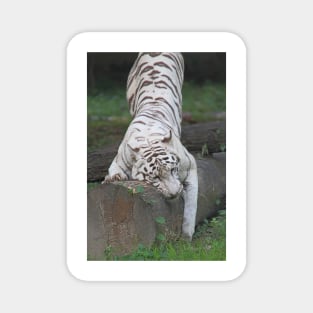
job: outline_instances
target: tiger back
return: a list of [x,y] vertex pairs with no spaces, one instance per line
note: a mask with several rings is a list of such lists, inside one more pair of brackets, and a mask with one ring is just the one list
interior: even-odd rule
[[130,114],[137,119],[132,122],[135,123],[145,117],[149,117],[149,119],[154,119],[163,124],[167,127],[173,130],[176,136],[180,137],[181,133],[182,109],[182,95],[181,91],[184,77],[184,62],[181,53],[140,53],[137,58],[129,74],[127,84],[127,99],[129,106]]

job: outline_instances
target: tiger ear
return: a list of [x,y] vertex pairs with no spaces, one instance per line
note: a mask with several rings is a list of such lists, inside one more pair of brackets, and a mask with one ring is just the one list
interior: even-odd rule
[[170,129],[169,132],[162,138],[162,142],[169,142],[171,140],[172,136],[172,132]]

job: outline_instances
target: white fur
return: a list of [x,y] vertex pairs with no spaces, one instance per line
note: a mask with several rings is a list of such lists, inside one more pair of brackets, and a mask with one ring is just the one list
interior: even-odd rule
[[197,166],[194,157],[185,149],[180,140],[182,109],[181,104],[182,100],[181,89],[183,81],[183,73],[184,69],[183,58],[180,53],[140,53],[131,70],[128,79],[127,97],[131,114],[134,118],[128,128],[117,154],[110,167],[104,182],[110,182],[116,180],[126,180],[131,179],[145,181],[153,185],[167,197],[171,198],[179,195],[183,189],[184,205],[184,217],[182,227],[183,236],[191,241],[194,231],[197,208],[198,188]]

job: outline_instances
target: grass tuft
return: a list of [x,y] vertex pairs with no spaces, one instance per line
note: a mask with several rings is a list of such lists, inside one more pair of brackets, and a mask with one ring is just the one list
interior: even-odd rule
[[194,238],[192,242],[188,242],[182,239],[174,240],[167,240],[166,236],[161,233],[157,235],[156,242],[150,247],[139,244],[137,249],[131,254],[119,257],[114,255],[111,246],[104,251],[104,260],[125,261],[165,261],[222,261],[226,260],[226,217],[225,210],[221,210],[217,216],[209,220],[206,220],[198,226],[194,235]]

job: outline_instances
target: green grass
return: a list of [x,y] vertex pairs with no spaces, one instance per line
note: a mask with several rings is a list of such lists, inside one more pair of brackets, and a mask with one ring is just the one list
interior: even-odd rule
[[87,191],[89,191],[95,188],[101,184],[101,182],[90,182],[88,183],[87,184]]
[[126,89],[122,88],[114,87],[111,89],[90,95],[87,97],[88,107],[87,113],[90,118],[94,120],[105,120],[113,117],[117,117],[121,118],[124,117],[129,118],[130,115],[128,109],[128,105],[126,101]]
[[[189,82],[185,82],[182,89],[183,101],[183,111],[191,113],[196,121],[205,120],[209,115],[209,113],[216,112],[225,111],[226,107],[226,85],[208,82],[198,85]],[[129,121],[130,116],[126,99],[126,89],[119,87],[113,87],[100,92],[95,92],[87,97],[88,107],[88,118],[93,121]]]
[[183,86],[182,97],[183,95],[183,112],[191,112],[193,119],[197,122],[206,121],[212,119],[212,113],[224,111],[226,110],[226,89],[225,85],[208,82],[202,85],[196,85],[191,83],[185,82]]
[[150,248],[140,244],[137,249],[132,254],[120,257],[114,255],[114,252],[110,246],[105,250],[103,260],[126,261],[134,261],[138,260],[151,261],[160,261],[164,260],[169,261],[222,261],[226,260],[226,215],[225,210],[221,210],[218,215],[210,220],[206,220],[200,225],[197,228],[192,243],[181,240],[174,240],[168,239],[157,240]]
[[94,92],[87,97],[87,136],[88,146],[87,148],[88,152],[95,150],[115,142],[120,142],[131,120],[131,117],[128,111],[128,105],[126,101],[126,91],[124,88],[116,87],[113,84],[112,88],[99,92]]
[[[126,92],[125,88],[117,87],[113,85],[100,92],[95,91],[87,97],[88,108],[87,106],[88,132],[88,152],[98,149],[114,142],[120,142],[131,120],[126,99]],[[225,111],[226,107],[226,90],[225,85],[215,83],[207,82],[201,85],[185,82],[183,86],[183,112],[191,115],[193,122],[202,122],[214,119],[213,113]]]

